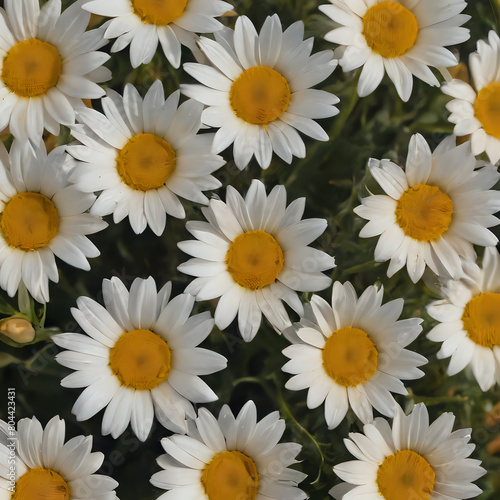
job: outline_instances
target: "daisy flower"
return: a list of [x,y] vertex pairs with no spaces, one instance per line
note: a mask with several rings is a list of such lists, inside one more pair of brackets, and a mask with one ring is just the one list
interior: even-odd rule
[[296,130],[317,140],[328,141],[328,135],[313,119],[335,116],[339,111],[333,105],[339,102],[339,98],[328,92],[309,88],[321,82],[331,74],[338,63],[332,59],[332,51],[323,51],[311,56],[313,38],[303,41],[304,25],[300,20],[283,32],[279,17],[275,15],[267,18],[259,34],[250,20],[245,16],[238,16],[234,29],[215,34],[215,41],[202,37],[197,44],[213,66],[187,62],[183,68],[203,85],[180,85],[183,93],[207,105],[202,115],[203,124],[219,128],[215,136],[213,149],[218,153],[233,143],[233,154],[237,168],[244,169],[254,154],[261,168],[267,168],[270,164],[273,151],[289,164],[293,156],[305,158],[305,144]]
[[455,500],[474,498],[483,491],[472,482],[485,474],[480,461],[468,458],[476,446],[469,443],[472,429],[460,429],[452,432],[455,417],[451,412],[442,413],[430,426],[428,412],[423,402],[414,406],[411,415],[405,415],[401,408],[396,405],[392,428],[385,419],[378,418],[363,427],[364,433],[349,433],[349,438],[344,440],[347,449],[357,460],[341,463],[332,469],[345,482],[330,489],[330,495],[339,500],[360,500],[364,499],[377,500],[436,500],[440,499]]
[[104,498],[108,500],[118,499],[114,490],[119,485],[114,479],[104,475],[94,474],[102,465],[105,456],[100,452],[91,452],[93,436],[76,436],[65,443],[65,422],[56,416],[49,421],[44,430],[36,417],[21,419],[17,424],[17,431],[0,419],[0,453],[2,466],[0,470],[0,497],[4,499],[21,500],[30,499],[77,500]]
[[181,52],[181,44],[188,46],[193,45],[196,37],[195,33],[213,33],[223,28],[222,24],[214,18],[232,9],[232,5],[220,0],[93,0],[85,4],[83,8],[91,13],[114,18],[106,24],[105,38],[117,38],[110,51],[117,52],[122,50],[130,44],[130,61],[134,68],[151,61],[156,51],[159,42],[168,61],[176,68],[180,66]]
[[82,99],[94,99],[104,95],[104,91],[97,83],[111,79],[111,72],[101,65],[111,56],[97,50],[106,43],[101,29],[85,32],[91,15],[81,9],[85,0],[76,1],[61,14],[61,0],[50,0],[40,9],[39,0],[5,0],[5,10],[0,7],[0,131],[9,125],[11,133],[18,139],[29,140],[36,146],[41,140],[44,128],[54,135],[59,135],[60,124],[69,126],[75,123],[75,110],[84,107]]
[[27,144],[14,139],[9,155],[4,145],[0,142],[0,286],[12,297],[16,293],[21,279],[34,299],[43,303],[49,300],[48,279],[57,282],[59,278],[54,256],[77,268],[89,270],[88,257],[97,257],[101,253],[86,236],[104,229],[108,225],[99,217],[85,213],[96,199],[93,195],[82,192],[68,181],[68,157],[63,146],[56,148],[47,155],[44,143],[34,148]]
[[102,434],[117,438],[124,432],[130,422],[133,431],[141,441],[145,441],[151,429],[155,415],[160,423],[173,432],[186,433],[186,416],[195,417],[193,403],[204,403],[217,400],[217,395],[197,376],[214,373],[226,367],[226,359],[213,351],[197,347],[210,333],[213,327],[213,320],[208,312],[190,316],[195,298],[185,293],[170,299],[171,285],[169,281],[158,293],[153,278],[134,280],[129,292],[121,281],[116,277],[103,281],[103,296],[105,307],[86,297],[80,297],[77,301],[78,308],[72,308],[73,317],[88,335],[76,333],[63,333],[52,337],[55,343],[66,350],[56,356],[58,363],[76,371],[62,380],[61,386],[73,388],[85,388],[72,409],[78,421],[87,420],[106,407],[102,423]]
[[487,228],[497,225],[500,221],[493,214],[500,209],[500,192],[489,190],[500,178],[495,166],[476,162],[468,143],[455,147],[455,136],[448,137],[431,153],[429,146],[421,134],[415,134],[410,141],[405,170],[387,159],[380,160],[370,159],[368,165],[372,175],[384,191],[386,195],[372,195],[361,200],[362,205],[355,208],[354,212],[368,221],[358,236],[365,238],[380,235],[375,251],[375,260],[379,262],[390,260],[387,274],[390,278],[406,264],[408,274],[414,283],[420,279],[427,265],[437,275],[458,278],[462,275],[463,260],[476,260],[473,244],[483,246],[495,246],[499,239]]
[[88,107],[77,114],[82,124],[73,127],[72,133],[83,145],[68,146],[68,150],[79,162],[70,179],[82,190],[89,193],[102,191],[90,212],[97,215],[113,214],[114,223],[118,223],[127,216],[135,233],[142,233],[148,224],[156,235],[162,235],[166,224],[166,213],[177,218],[185,218],[185,211],[177,196],[199,203],[207,204],[208,200],[202,191],[220,188],[221,183],[210,174],[226,163],[221,157],[211,152],[213,134],[198,134],[201,124],[200,117],[203,107],[199,102],[189,100],[179,106],[179,91],[174,92],[165,101],[163,85],[160,80],[156,80],[142,99],[134,86],[130,84],[126,85],[123,98],[110,88],[102,102],[104,115]]
[[493,386],[495,382],[500,383],[500,256],[495,248],[490,247],[485,249],[482,265],[482,269],[471,263],[468,267],[466,276],[459,280],[447,280],[441,287],[442,299],[431,303],[427,308],[428,315],[441,322],[426,335],[431,341],[443,342],[437,358],[451,357],[447,372],[451,377],[469,365],[482,390],[486,391]]
[[307,407],[313,409],[325,402],[325,418],[329,429],[337,428],[350,407],[364,424],[373,420],[372,407],[387,416],[393,416],[395,401],[391,392],[406,395],[407,391],[401,381],[420,378],[425,374],[416,367],[427,363],[426,358],[405,348],[418,336],[422,329],[420,318],[398,320],[403,308],[404,299],[397,299],[382,305],[383,288],[368,287],[359,298],[350,282],[334,282],[331,305],[315,294],[306,308],[306,315],[291,334],[285,333],[295,343],[282,351],[289,360],[281,370],[294,375],[284,386],[290,390],[300,390],[308,388]]
[[500,100],[500,37],[493,31],[489,31],[488,42],[482,41],[477,42],[477,52],[470,55],[469,62],[473,82],[473,86],[459,79],[455,79],[443,85],[442,91],[446,94],[455,98],[445,106],[451,113],[449,121],[455,124],[454,135],[462,136],[471,134],[470,140],[473,155],[478,155],[486,151],[491,163],[497,163],[500,159],[500,108],[498,104]]
[[342,56],[340,64],[345,72],[350,71],[363,66],[358,83],[357,90],[360,97],[364,97],[372,93],[379,85],[386,73],[393,82],[402,101],[408,101],[413,87],[413,75],[432,86],[439,86],[439,82],[429,67],[449,67],[458,64],[456,57],[444,46],[453,45],[466,41],[470,36],[468,29],[461,27],[471,16],[461,14],[467,4],[463,0],[450,0],[444,3],[433,0],[330,0],[330,4],[319,6],[319,9],[340,26],[324,35],[326,40],[341,45]]
[[245,199],[231,186],[227,186],[226,203],[218,199],[211,199],[208,207],[201,209],[208,222],[189,221],[185,227],[196,239],[178,243],[179,249],[194,257],[178,267],[179,271],[198,277],[187,286],[186,292],[195,295],[197,300],[209,300],[220,297],[215,312],[215,323],[222,331],[238,316],[239,331],[246,342],[251,341],[259,329],[262,312],[276,330],[280,332],[292,324],[283,305],[283,300],[299,314],[303,314],[303,306],[295,291],[315,291],[325,289],[332,281],[321,272],[335,266],[334,258],[321,251],[307,246],[323,233],[328,223],[323,219],[301,219],[305,208],[305,198],[297,199],[286,208],[286,192],[284,186],[275,186],[267,197],[264,185],[259,180],[253,180]]
[[217,420],[206,408],[200,408],[198,416],[191,424],[187,436],[175,435],[162,439],[161,443],[167,454],[159,457],[156,462],[165,470],[153,474],[151,481],[154,486],[171,491],[159,497],[174,500],[257,500],[261,499],[278,500],[304,500],[308,496],[297,486],[307,475],[288,467],[296,462],[295,458],[301,449],[301,445],[294,443],[278,443],[285,429],[285,421],[279,418],[278,410],[269,414],[258,422],[256,406],[253,401],[248,401],[235,418],[229,407],[224,405]]

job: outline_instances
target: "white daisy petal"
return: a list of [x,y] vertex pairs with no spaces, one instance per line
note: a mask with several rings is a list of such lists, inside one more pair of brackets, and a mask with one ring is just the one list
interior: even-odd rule
[[282,186],[276,186],[267,197],[264,184],[254,179],[244,200],[230,185],[227,191],[227,204],[218,199],[210,199],[209,206],[202,211],[210,223],[188,222],[187,229],[198,239],[178,243],[179,248],[195,258],[177,267],[183,272],[198,277],[187,287],[186,292],[196,295],[197,300],[207,300],[220,297],[215,314],[215,321],[219,328],[224,329],[238,316],[239,331],[245,341],[251,341],[258,331],[263,313],[276,330],[281,331],[290,326],[290,320],[281,300],[286,302],[295,310],[302,312],[303,308],[294,290],[319,290],[328,286],[331,280],[321,272],[335,265],[334,259],[319,250],[312,249],[306,246],[322,234],[326,227],[326,221],[319,219],[300,220],[304,209],[304,199],[296,200],[286,209],[286,192]]
[[[96,83],[102,81],[98,73],[102,63],[110,57],[96,51],[97,45],[90,46],[85,42],[89,39],[103,39],[103,30],[94,30],[83,36],[88,23],[88,14],[80,9],[80,5],[75,7],[71,6],[61,15],[61,2],[57,0],[48,1],[42,9],[32,0],[21,0],[17,2],[9,2],[6,6],[10,20],[7,26],[2,14],[1,20],[3,27],[1,39],[10,43],[2,48],[8,52],[3,62],[2,78],[0,78],[0,90],[10,89],[9,99],[4,102],[4,118],[16,138],[23,140],[29,139],[34,145],[38,145],[42,137],[43,128],[57,132],[57,112],[53,112],[59,104],[65,111],[64,120],[60,122],[71,126],[75,120],[74,108],[82,105],[82,98],[102,95],[103,91]],[[27,73],[12,58],[20,57],[29,68],[30,77],[35,79],[30,82],[25,81]],[[48,75],[41,71],[40,63],[42,59],[48,63],[53,59],[54,63]],[[27,58],[26,54],[35,44],[40,55],[38,60]],[[95,65],[75,64],[76,59],[87,56],[94,59]],[[67,29],[71,31],[73,51],[68,51]],[[57,87],[61,92],[56,101],[53,91]],[[50,92],[57,104],[45,99]],[[81,68],[88,68],[85,75],[81,78]],[[62,65],[57,61],[65,61]]]
[[[439,146],[432,154],[423,137],[418,134],[412,137],[405,171],[390,161],[370,159],[369,164],[371,173],[388,196],[377,195],[362,199],[362,206],[354,208],[356,213],[369,221],[360,233],[361,238],[380,235],[375,251],[375,259],[380,262],[391,260],[387,274],[391,276],[406,264],[409,275],[415,283],[423,274],[426,266],[444,277],[459,278],[462,272],[463,262],[469,259],[473,252],[472,244],[494,246],[498,239],[488,228],[499,223],[494,216],[500,201],[499,194],[489,188],[490,169],[486,168],[475,170],[478,165],[470,149],[466,144],[458,147],[453,145],[444,152]],[[495,201],[478,205],[476,198],[482,200],[486,197]],[[460,167],[450,170],[450,161]],[[436,217],[439,212],[442,218]]]
[[[412,415],[405,416],[400,407],[396,405],[396,415],[393,422],[392,433],[397,435],[400,443],[393,446],[390,425],[382,419],[377,419],[373,424],[364,425],[364,433],[351,433],[345,441],[347,448],[358,460],[342,463],[334,467],[334,472],[345,481],[342,491],[347,493],[341,498],[359,498],[382,499],[384,494],[392,494],[394,486],[401,474],[411,474],[415,481],[410,485],[398,485],[398,494],[410,497],[417,490],[428,490],[433,498],[447,498],[464,499],[479,494],[481,490],[471,483],[486,472],[479,465],[479,461],[467,458],[474,449],[474,445],[468,445],[470,434],[458,444],[450,434],[454,418],[444,420],[439,417],[430,427],[427,408],[421,403],[414,406]],[[449,459],[443,461],[441,449],[450,449]],[[459,484],[460,488],[452,486]],[[329,493],[334,495],[333,489]],[[383,435],[379,432],[384,429]]]
[[106,308],[84,296],[77,300],[78,309],[72,309],[74,317],[91,338],[80,334],[66,333],[54,336],[54,341],[65,350],[57,355],[57,362],[78,371],[66,377],[61,384],[70,387],[86,387],[75,403],[73,410],[79,420],[87,420],[105,407],[101,433],[116,438],[122,434],[130,423],[134,434],[142,441],[146,440],[152,427],[155,414],[162,425],[175,432],[186,432],[186,417],[195,418],[192,403],[214,401],[218,396],[197,376],[210,374],[225,368],[227,361],[222,355],[196,347],[209,335],[214,323],[208,312],[191,316],[194,300],[194,296],[182,294],[170,300],[171,284],[167,284],[158,292],[152,277],[145,279],[135,278],[129,292],[119,278],[103,281],[103,295]]
[[[162,83],[158,80],[153,84],[143,100],[134,86],[126,84],[123,98],[111,89],[103,100],[103,106],[106,116],[94,110],[82,110],[78,117],[84,126],[79,126],[72,132],[82,145],[69,147],[69,151],[77,161],[71,177],[76,187],[88,192],[101,191],[90,213],[106,215],[112,213],[115,224],[127,216],[134,231],[139,235],[149,226],[158,237],[164,232],[168,214],[178,218],[185,218],[185,212],[178,195],[204,204],[208,200],[201,191],[218,187],[219,183],[210,175],[225,163],[219,155],[212,153],[209,140],[198,134],[201,124],[202,104],[191,100],[178,107],[179,95],[178,90],[164,100]],[[197,153],[186,155],[187,151]]]
[[107,16],[114,19],[108,23],[106,34],[107,39],[118,37],[111,51],[121,50],[130,44],[130,58],[132,65],[136,67],[143,63],[150,62],[160,41],[164,54],[174,67],[179,68],[181,52],[181,43],[188,46],[193,45],[194,33],[213,33],[223,28],[222,24],[214,18],[231,9],[230,5],[221,0],[215,0],[208,2],[200,2],[193,0],[180,7],[180,12],[173,13],[167,9],[167,13],[159,11],[156,6],[142,4],[140,11],[135,10],[130,3],[124,0],[111,0],[104,6],[98,1],[92,1],[85,3],[84,8],[89,12],[102,16]]
[[134,400],[132,404],[131,420],[131,426],[133,431],[139,439],[141,441],[145,441],[147,438],[153,423],[154,413],[152,398],[149,391],[136,390],[134,393]]
[[149,63],[152,59],[153,56],[156,51],[158,40],[157,28],[147,24],[140,24],[134,31],[134,35],[130,44],[130,60],[133,68],[137,68],[139,65]]
[[[295,463],[295,457],[302,448],[294,443],[278,443],[285,429],[284,421],[279,419],[278,411],[257,422],[256,405],[249,400],[235,418],[230,409],[225,405],[220,412],[218,420],[206,409],[200,408],[198,417],[192,423],[187,436],[174,435],[161,441],[167,455],[158,458],[158,462],[164,470],[153,475],[151,482],[158,487],[169,490],[159,498],[181,499],[213,498],[223,489],[229,488],[233,495],[246,495],[249,490],[256,499],[272,498],[304,500],[307,496],[296,485],[306,476],[288,466]],[[248,475],[248,482],[234,484],[232,475],[223,473],[225,462],[245,466],[246,470],[255,472],[260,481],[253,480],[254,475]]]
[[234,38],[234,46],[235,52],[245,70],[258,65],[257,58],[260,49],[259,42],[259,37],[255,28],[251,21],[245,16],[239,16],[235,25]]
[[[208,106],[202,114],[203,124],[219,128],[215,138],[214,151],[221,151],[233,143],[233,152],[236,165],[241,169],[245,168],[253,155],[263,170],[269,167],[273,151],[287,162],[291,161],[292,156],[305,157],[305,147],[297,130],[318,140],[327,141],[328,135],[313,119],[333,116],[339,112],[333,105],[338,102],[337,97],[323,92],[319,100],[320,91],[309,91],[311,87],[324,80],[334,69],[337,63],[332,57],[331,51],[324,51],[311,56],[312,40],[302,41],[303,30],[298,23],[293,31],[282,32],[279,16],[275,15],[266,19],[259,35],[250,20],[244,15],[237,19],[234,31],[224,32],[227,39],[220,37],[213,41],[202,37],[198,45],[214,67],[190,63],[184,65],[185,70],[209,89],[199,85],[184,85],[180,88],[186,95],[198,100]],[[262,100],[256,101],[252,96],[267,91],[269,80],[278,89],[283,88],[283,96],[269,96],[264,107]],[[258,93],[250,92],[252,88],[258,89]]]
[[[54,479],[50,478],[56,473],[57,477],[57,488],[62,490],[67,497],[76,495],[80,498],[88,498],[89,490],[97,498],[117,498],[114,489],[119,484],[110,477],[92,474],[101,467],[105,456],[99,452],[91,453],[92,443],[92,436],[76,436],[65,443],[65,422],[56,416],[49,421],[44,430],[35,416],[31,419],[25,418],[20,420],[17,425],[17,431],[9,430],[9,436],[15,435],[16,455],[23,458],[15,464],[16,469],[15,488],[18,492],[22,481],[25,491],[27,484],[29,493],[36,496],[45,495],[48,489],[54,489]],[[2,425],[7,429],[7,422],[0,421]],[[6,486],[4,491],[8,491]]]
[[[48,280],[59,281],[54,255],[71,264],[84,269],[91,268],[86,258],[100,254],[85,236],[106,228],[107,224],[98,217],[84,213],[92,204],[94,197],[80,191],[69,183],[67,172],[62,166],[68,159],[63,147],[56,148],[48,156],[42,143],[37,147],[14,140],[9,156],[4,150],[0,164],[2,170],[4,201],[2,209],[2,218],[4,222],[3,237],[10,254],[0,267],[0,280],[10,293],[17,289],[21,278],[34,298],[41,303],[49,301]],[[19,212],[21,202],[27,203],[29,209],[25,208],[21,219]]]
[[499,369],[499,360],[495,353],[498,348],[499,341],[495,336],[491,336],[490,323],[485,319],[496,313],[500,299],[498,292],[498,275],[497,271],[499,258],[497,250],[492,248],[487,248],[483,258],[482,268],[472,267],[467,268],[467,273],[462,278],[442,280],[440,291],[443,298],[426,306],[431,317],[440,321],[427,335],[430,340],[443,343],[438,355],[440,357],[451,357],[447,373],[452,376],[464,369],[467,365],[471,365],[473,373],[480,387],[484,391],[488,390],[495,382],[495,374]]
[[370,94],[379,86],[384,74],[384,67],[403,101],[408,101],[412,90],[412,74],[433,86],[439,84],[428,67],[452,66],[456,64],[454,56],[444,46],[463,42],[469,38],[469,30],[459,27],[469,18],[460,14],[466,4],[460,0],[454,0],[444,7],[438,7],[426,1],[404,2],[399,0],[389,3],[374,1],[366,1],[330,0],[330,4],[320,6],[320,10],[336,23],[336,28],[324,35],[326,40],[340,45],[343,53],[340,63],[344,71],[350,71],[363,65],[357,88],[360,98]]
[[101,431],[103,435],[111,434],[115,439],[121,435],[126,429],[130,422],[131,415],[134,398],[134,390],[125,386],[120,386],[115,394],[106,408],[103,416],[102,427]]
[[[334,282],[331,306],[321,298],[313,296],[305,318],[294,325],[295,337],[290,337],[295,344],[283,350],[283,354],[290,359],[281,369],[295,375],[285,386],[293,391],[309,388],[307,404],[310,409],[319,405],[325,400],[325,418],[329,429],[338,426],[346,414],[349,406],[363,423],[372,421],[372,406],[385,414],[392,415],[394,402],[391,392],[406,394],[406,390],[400,379],[420,378],[424,373],[416,368],[426,362],[425,358],[403,348],[421,332],[420,319],[397,320],[402,311],[403,301],[392,301],[382,306],[382,290],[378,291],[374,286],[368,288],[358,299],[351,284]],[[377,362],[369,361],[375,357]]]
[[448,120],[455,124],[454,133],[458,135],[465,135],[472,134],[470,141],[473,154],[478,156],[485,151],[492,163],[496,163],[499,159],[500,141],[496,125],[498,118],[495,113],[491,111],[493,101],[497,92],[496,88],[499,80],[498,69],[500,62],[500,47],[494,38],[495,34],[491,30],[489,43],[482,40],[477,42],[477,52],[470,54],[469,59],[472,84],[470,85],[457,79],[453,80],[442,87],[444,93],[453,97],[452,101],[447,104],[447,109],[452,112]]

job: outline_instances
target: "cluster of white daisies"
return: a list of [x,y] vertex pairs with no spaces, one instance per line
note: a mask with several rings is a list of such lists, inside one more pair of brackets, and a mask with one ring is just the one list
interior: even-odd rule
[[[177,244],[191,258],[177,268],[195,278],[182,294],[171,298],[171,283],[158,290],[153,278],[134,280],[129,290],[118,278],[103,281],[103,305],[81,296],[72,315],[85,333],[63,333],[52,338],[62,349],[56,361],[74,371],[61,381],[64,387],[85,388],[72,407],[78,421],[87,420],[103,410],[102,434],[118,438],[129,425],[142,442],[148,438],[155,418],[174,435],[161,440],[166,453],[157,460],[163,470],[154,474],[150,482],[168,491],[159,498],[167,500],[283,500],[308,498],[298,485],[306,476],[292,467],[302,446],[279,442],[286,427],[276,411],[257,421],[257,406],[250,400],[236,416],[224,405],[218,417],[195,405],[217,400],[215,392],[199,377],[224,370],[227,359],[200,346],[215,326],[224,331],[235,319],[243,339],[249,343],[257,334],[263,317],[290,341],[283,370],[292,375],[285,387],[291,390],[307,389],[307,407],[323,405],[328,429],[338,427],[350,408],[364,425],[364,434],[352,433],[344,443],[357,460],[336,465],[334,471],[344,481],[329,493],[343,500],[466,499],[482,491],[472,482],[485,474],[478,461],[471,459],[470,429],[452,431],[454,415],[444,413],[431,425],[425,406],[419,404],[406,416],[392,394],[408,394],[403,381],[420,378],[426,358],[406,348],[422,331],[420,318],[401,319],[402,298],[383,304],[383,289],[371,285],[358,297],[351,283],[333,283],[331,304],[316,294],[304,305],[297,292],[317,292],[332,285],[325,273],[336,265],[333,257],[310,246],[328,227],[324,219],[303,219],[305,198],[288,203],[285,187],[276,185],[268,194],[263,183],[255,179],[244,197],[229,185],[224,200],[204,194],[222,186],[213,174],[226,163],[220,154],[232,144],[234,163],[243,170],[253,157],[263,169],[269,167],[273,153],[288,163],[307,154],[300,133],[323,142],[329,137],[316,120],[338,114],[336,95],[312,88],[330,76],[338,64],[347,72],[362,67],[356,89],[361,97],[374,92],[387,72],[402,100],[410,99],[414,76],[435,87],[440,83],[430,66],[444,73],[459,61],[446,47],[468,40],[466,3],[459,0],[333,0],[319,8],[337,24],[324,38],[340,47],[312,54],[313,39],[305,39],[301,20],[284,29],[277,14],[267,18],[258,33],[248,17],[238,16],[233,31],[215,19],[233,7],[222,0],[77,0],[61,14],[61,0],[6,0],[0,11],[0,130],[8,126],[15,139],[9,151],[0,143],[0,287],[13,297],[22,281],[37,302],[49,302],[49,281],[59,281],[55,256],[76,267],[89,270],[88,258],[100,255],[87,236],[108,227],[101,217],[112,214],[115,224],[127,217],[137,235],[149,228],[159,237],[165,230],[167,216],[186,217],[180,198],[201,204],[206,221],[188,221],[186,226],[194,239]],[[441,281],[442,300],[429,304],[428,313],[439,322],[427,336],[442,345],[439,356],[450,357],[450,376],[469,366],[483,391],[500,382],[500,256],[494,247],[499,241],[488,228],[499,224],[500,192],[491,189],[500,178],[495,165],[500,159],[500,38],[492,31],[469,58],[474,87],[456,79],[446,82],[441,90],[455,99],[447,104],[457,136],[472,135],[458,147],[454,135],[432,148],[419,133],[411,138],[405,169],[386,159],[369,159],[369,170],[383,192],[364,198],[354,212],[368,221],[359,236],[379,236],[374,259],[389,262],[388,277],[405,267],[413,283],[432,271]],[[115,499],[115,480],[94,474],[103,462],[102,453],[91,453],[92,437],[77,436],[64,444],[64,423],[56,416],[43,428],[36,418],[20,420],[16,430],[2,422],[0,438],[0,499]],[[99,49],[115,38],[111,53],[129,46],[132,67],[151,62],[159,43],[171,66],[180,67],[181,44],[191,49],[198,63],[184,63],[183,70],[200,83],[181,85],[181,89],[166,97],[161,81],[155,81],[143,97],[132,84],[127,84],[122,95],[98,85],[112,76],[103,64],[111,57]],[[75,142],[47,153],[42,137],[44,130],[57,135],[61,125],[69,127]],[[215,313],[192,314],[194,302],[218,299]],[[86,31],[91,13],[111,18],[98,29]],[[477,267],[474,245],[485,247],[482,268]],[[10,459],[12,442],[18,447],[13,469],[2,465]],[[103,113],[86,106],[85,99],[99,99]],[[292,325],[288,307],[301,318]],[[394,421],[373,417],[373,409]],[[491,163],[476,159],[483,152]],[[180,104],[180,92],[189,98]]]

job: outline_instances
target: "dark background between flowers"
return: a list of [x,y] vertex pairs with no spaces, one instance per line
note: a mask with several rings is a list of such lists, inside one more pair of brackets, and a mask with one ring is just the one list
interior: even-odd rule
[[[404,317],[424,317],[424,331],[410,347],[429,358],[424,378],[406,384],[411,396],[397,398],[403,406],[422,401],[428,406],[432,421],[445,410],[456,414],[455,428],[472,427],[472,441],[478,446],[472,456],[481,460],[489,473],[477,482],[484,491],[478,500],[500,499],[500,453],[494,455],[492,441],[500,439],[500,423],[486,417],[487,412],[500,401],[500,389],[497,385],[484,394],[473,378],[463,372],[451,378],[445,372],[448,361],[435,358],[440,345],[429,341],[424,336],[435,323],[425,312],[425,305],[437,297],[422,281],[414,285],[403,270],[389,280],[386,275],[387,264],[374,263],[373,255],[376,239],[358,239],[363,222],[351,212],[361,197],[379,189],[367,173],[368,157],[390,158],[403,166],[411,134],[421,132],[433,148],[452,130],[445,107],[449,97],[415,79],[411,101],[402,103],[388,77],[372,95],[360,100],[355,91],[358,72],[345,74],[338,67],[331,77],[317,87],[332,92],[340,98],[338,117],[319,121],[331,138],[323,144],[306,138],[307,156],[288,165],[275,156],[269,169],[263,172],[254,159],[242,173],[235,167],[230,148],[222,154],[228,163],[215,174],[224,186],[214,193],[224,199],[226,186],[230,184],[244,194],[254,178],[262,179],[268,189],[277,184],[286,186],[289,201],[306,196],[306,217],[324,217],[328,222],[328,229],[313,245],[335,256],[338,265],[331,273],[332,280],[351,281],[359,294],[372,283],[385,286],[384,302],[402,296],[405,300]],[[328,430],[323,417],[324,406],[310,411],[306,405],[306,391],[292,392],[283,387],[289,376],[280,371],[286,359],[281,352],[288,343],[264,321],[256,337],[250,344],[242,342],[234,322],[224,333],[215,328],[203,345],[228,357],[227,370],[204,378],[218,395],[220,400],[205,406],[216,415],[226,402],[236,413],[249,398],[256,402],[260,418],[277,409],[288,425],[283,440],[300,442],[303,446],[297,467],[309,476],[300,486],[314,500],[329,498],[327,491],[339,481],[332,471],[333,465],[351,459],[342,441],[349,432],[362,430],[352,412],[334,432]],[[61,388],[59,381],[71,371],[53,361],[58,349],[41,330],[33,344],[18,348],[0,343],[0,385],[5,396],[0,396],[0,418],[7,418],[7,387],[16,387],[16,418],[36,416],[44,425],[56,413],[66,420],[68,438],[78,434],[94,435],[94,451],[102,451],[106,457],[100,472],[111,475],[120,483],[116,491],[121,500],[154,499],[164,492],[149,484],[150,476],[159,469],[154,459],[163,453],[159,440],[171,433],[156,422],[147,441],[141,444],[129,428],[116,440],[100,434],[102,412],[88,421],[77,423],[70,410],[81,390]],[[135,277],[153,276],[159,288],[168,280],[173,280],[173,294],[181,293],[191,278],[177,271],[177,265],[189,258],[176,247],[177,242],[191,238],[185,227],[186,221],[203,219],[199,205],[184,201],[187,217],[183,221],[168,217],[166,231],[158,238],[148,229],[141,235],[134,235],[127,219],[116,226],[108,216],[109,228],[91,237],[102,253],[91,261],[92,270],[88,272],[77,270],[59,261],[60,283],[50,285],[51,300],[46,309],[45,326],[67,331],[80,331],[70,313],[78,296],[85,295],[100,301],[102,279],[117,276],[129,287]],[[233,0],[235,13],[248,15],[259,30],[267,15],[279,13],[284,29],[297,20],[304,21],[306,36],[315,36],[314,52],[332,47],[322,36],[334,26],[317,8],[324,0]],[[113,55],[107,66],[113,71],[113,78],[107,85],[122,94],[125,83],[132,82],[143,96],[155,79],[162,79],[167,95],[191,78],[181,69],[172,69],[160,49],[151,63],[132,70],[128,49]],[[473,18],[465,25],[471,30],[471,39],[457,48],[461,61],[467,63],[468,54],[475,50],[477,40],[486,38],[489,29],[499,30],[500,0],[470,0],[465,12]],[[71,141],[69,131],[64,128],[60,136],[45,138],[49,147]],[[0,291],[0,313],[7,311],[7,303],[18,309],[18,301]],[[195,304],[195,311],[214,310],[214,303],[204,302]],[[183,48],[182,63],[195,60],[189,50]],[[233,28],[236,17],[228,15],[222,22]],[[12,138],[5,131],[1,138],[9,149]],[[23,297],[20,301],[24,311],[33,306]],[[35,303],[34,311],[40,318],[44,310]],[[331,288],[319,293],[328,300],[331,295]],[[103,22],[103,18],[93,18],[91,22],[96,27]],[[101,109],[99,101],[92,101],[95,109]],[[62,0],[65,8],[74,1]],[[459,73],[465,78],[467,74],[462,66]],[[302,294],[305,302],[311,294]]]

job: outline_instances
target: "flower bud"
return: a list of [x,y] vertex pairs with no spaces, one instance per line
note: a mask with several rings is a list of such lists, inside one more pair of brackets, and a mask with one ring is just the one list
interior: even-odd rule
[[18,343],[25,343],[30,342],[34,339],[35,335],[35,331],[31,323],[25,319],[21,318],[8,318],[0,321],[0,332],[7,336],[12,340]]

